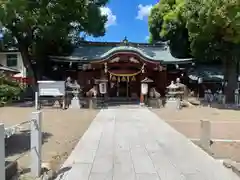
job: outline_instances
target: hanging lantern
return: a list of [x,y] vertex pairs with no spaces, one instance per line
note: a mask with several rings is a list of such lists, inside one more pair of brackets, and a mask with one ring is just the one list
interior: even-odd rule
[[106,82],[102,82],[104,83],[100,83],[99,86],[99,90],[101,94],[106,94],[107,92],[107,86]]

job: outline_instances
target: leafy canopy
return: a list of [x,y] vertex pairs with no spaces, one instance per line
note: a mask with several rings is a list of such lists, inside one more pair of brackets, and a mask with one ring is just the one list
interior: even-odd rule
[[[69,41],[74,42],[79,39],[79,34],[82,33],[96,37],[105,35],[105,24],[107,20],[106,16],[101,14],[100,7],[105,6],[108,0],[2,0],[0,3],[0,22],[4,28],[6,33],[13,37],[21,52],[27,51],[27,54],[33,53],[35,55],[45,53],[51,49],[50,47],[59,47],[59,45],[69,43]],[[23,56],[25,62],[27,56]]]
[[[182,54],[179,56],[188,56],[189,52],[188,32],[187,31],[186,26],[186,22],[182,12],[185,6],[185,0],[162,0],[154,6],[151,11],[149,18],[150,43],[151,42],[162,40],[169,40],[173,50],[175,49],[175,51],[180,51],[176,54]],[[179,44],[181,41],[181,45]]]
[[184,14],[186,21],[186,26],[188,30],[191,43],[191,47],[192,51],[195,56],[199,56],[203,54],[206,56],[213,56],[216,58],[230,57],[235,56],[239,56],[238,50],[240,42],[240,0],[186,0]]

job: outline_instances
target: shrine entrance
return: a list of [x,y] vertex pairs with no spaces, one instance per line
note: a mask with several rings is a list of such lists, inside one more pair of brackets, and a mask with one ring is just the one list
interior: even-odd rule
[[110,97],[116,97],[130,99],[132,98],[135,99],[140,97],[140,82],[138,76],[118,76],[110,75],[109,79],[110,85],[110,91],[109,93]]
[[116,96],[121,97],[129,97],[129,84],[126,80],[126,82],[119,82],[118,84],[119,88],[118,86],[118,92],[115,93],[119,94]]

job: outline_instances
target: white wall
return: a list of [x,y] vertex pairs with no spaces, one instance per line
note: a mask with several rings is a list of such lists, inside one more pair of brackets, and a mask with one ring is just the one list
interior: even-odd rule
[[17,54],[18,59],[17,62],[17,66],[15,67],[9,67],[12,68],[16,69],[24,76],[22,77],[26,77],[26,69],[23,64],[22,57],[20,53],[21,52],[0,52],[0,64],[1,64],[5,66],[7,66],[7,54]]

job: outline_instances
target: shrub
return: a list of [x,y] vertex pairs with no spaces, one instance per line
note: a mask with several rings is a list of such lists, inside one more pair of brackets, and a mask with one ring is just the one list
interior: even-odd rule
[[22,91],[22,89],[19,83],[9,77],[5,76],[4,74],[0,74],[0,105],[4,105],[6,103],[10,101],[14,98],[18,97],[19,95]]

